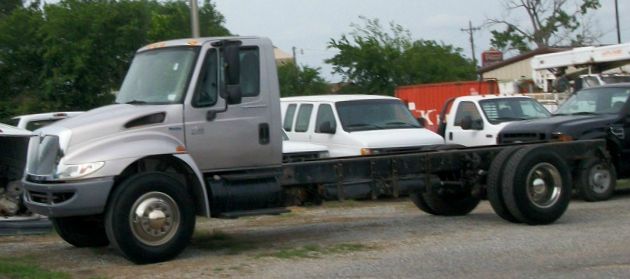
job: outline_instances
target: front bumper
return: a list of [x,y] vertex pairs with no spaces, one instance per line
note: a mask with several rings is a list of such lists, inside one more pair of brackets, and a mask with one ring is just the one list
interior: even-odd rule
[[109,194],[114,184],[113,177],[101,178],[77,181],[70,181],[55,183],[43,182],[34,182],[27,179],[23,179],[24,195],[25,205],[33,212],[50,217],[62,217],[100,214],[104,212]]

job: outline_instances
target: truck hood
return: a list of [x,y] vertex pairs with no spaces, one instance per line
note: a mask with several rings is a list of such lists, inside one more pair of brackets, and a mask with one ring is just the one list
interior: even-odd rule
[[[152,105],[148,106],[125,104],[115,104],[94,109],[74,117],[65,119],[42,128],[35,132],[44,135],[58,135],[62,144],[62,148],[67,147],[71,149],[78,145],[95,139],[104,137],[115,134],[128,129],[127,125],[132,121],[154,114],[165,113],[166,117],[162,120],[167,121],[168,115],[168,111],[178,107],[181,111],[181,105],[162,105],[158,106]],[[140,122],[132,128],[140,127],[144,124]],[[158,124],[156,123],[146,123],[149,124]],[[69,152],[69,150],[64,151]]]
[[329,150],[326,146],[304,142],[300,142],[296,141],[287,140],[282,142],[283,146],[282,145],[282,150],[283,154],[301,153],[308,152],[315,152],[317,153],[322,152],[326,152]]
[[5,137],[12,136],[10,137],[17,136],[27,136],[27,137],[32,135],[34,134],[30,131],[12,126],[3,124],[0,123],[0,137]]
[[427,129],[421,128],[409,128],[407,129],[398,129],[376,130],[351,132],[352,136],[369,148],[380,148],[403,147],[407,147],[427,145],[444,144],[444,139],[437,134]]
[[597,134],[606,133],[609,126],[619,119],[618,115],[614,114],[601,114],[599,115],[573,115],[553,116],[549,118],[513,122],[509,124],[502,129],[501,134],[516,133],[544,133],[548,140],[551,133],[558,132],[569,135],[577,139],[586,139],[598,137]]

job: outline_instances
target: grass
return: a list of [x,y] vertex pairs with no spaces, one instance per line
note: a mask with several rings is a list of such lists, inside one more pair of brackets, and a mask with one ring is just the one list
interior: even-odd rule
[[191,242],[196,245],[198,248],[216,251],[224,251],[228,254],[237,254],[245,251],[257,249],[258,247],[252,242],[237,239],[223,232],[218,230],[214,230],[213,232],[209,232],[205,231],[201,232],[196,232]]
[[283,259],[291,259],[310,258],[312,259],[321,258],[327,255],[336,254],[345,254],[353,252],[370,250],[375,248],[367,245],[359,244],[344,243],[329,246],[311,245],[305,245],[301,247],[281,249],[277,251],[259,254],[257,257],[273,257]]
[[13,257],[11,258],[0,258],[0,278],[18,278],[31,279],[29,278],[37,279],[42,278],[61,279],[72,278],[68,273],[51,271],[42,268],[35,264],[35,259],[28,257]]
[[328,201],[324,202],[323,206],[327,208],[348,208],[360,206],[364,206],[366,204],[359,201],[353,200],[345,200],[343,201]]
[[625,179],[621,180],[618,180],[617,183],[617,189],[630,189],[630,179]]

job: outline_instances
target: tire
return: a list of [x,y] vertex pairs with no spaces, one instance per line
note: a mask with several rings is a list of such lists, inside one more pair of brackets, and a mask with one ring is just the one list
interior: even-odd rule
[[423,197],[422,193],[412,193],[411,192],[410,197],[413,203],[421,210],[426,213],[434,215],[438,215],[437,212],[430,208],[427,204]]
[[547,148],[528,147],[517,151],[510,159],[505,167],[503,178],[502,192],[505,203],[509,211],[518,221],[532,225],[542,225],[552,223],[562,216],[568,207],[571,195],[571,176],[567,164],[555,153]]
[[434,191],[413,194],[417,197],[412,199],[417,207],[425,212],[433,215],[446,216],[457,216],[466,215],[476,208],[480,201],[480,199],[473,196],[469,193],[462,192],[458,193],[451,193],[444,191],[444,193],[439,194]]
[[109,245],[109,241],[105,232],[103,216],[101,215],[94,215],[90,216],[80,216],[68,217],[50,218],[53,226],[57,233],[63,240],[76,247],[101,247]]
[[601,160],[600,158],[592,158],[582,161],[576,179],[576,188],[581,198],[588,202],[604,201],[611,198],[614,192],[616,186],[617,174],[614,166]]
[[[106,234],[113,246],[131,261],[140,264],[159,262],[171,259],[183,251],[191,239],[195,224],[194,203],[185,186],[176,179],[166,174],[158,172],[148,172],[134,175],[127,179],[115,189],[108,207],[105,220]],[[140,217],[135,214],[142,213]]]
[[514,223],[520,223],[520,221],[510,213],[504,200],[502,192],[502,182],[503,172],[505,168],[505,165],[508,160],[520,147],[510,147],[501,151],[493,160],[489,168],[486,182],[487,194],[487,198],[496,214],[505,220]]

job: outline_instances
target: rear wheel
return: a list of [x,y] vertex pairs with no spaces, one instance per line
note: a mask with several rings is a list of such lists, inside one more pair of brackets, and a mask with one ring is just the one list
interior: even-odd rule
[[101,215],[94,215],[90,216],[81,216],[65,217],[51,218],[53,226],[60,237],[70,244],[76,247],[96,247],[107,246],[109,243],[105,230],[103,216]]
[[118,249],[125,257],[136,263],[152,263],[170,259],[178,255],[190,241],[195,225],[194,204],[186,188],[176,179],[166,174],[157,172],[136,174],[123,182],[114,192],[106,214],[106,229],[107,235],[114,247]]
[[520,147],[510,147],[501,151],[494,159],[490,165],[486,181],[487,189],[487,198],[496,214],[505,220],[515,223],[521,223],[509,211],[503,197],[502,190],[502,179],[505,166],[508,160]]
[[567,209],[571,195],[571,178],[567,164],[554,152],[546,148],[529,147],[517,151],[508,162],[503,175],[502,192],[505,203],[510,212],[518,221],[532,225],[549,224],[561,217]]
[[580,171],[577,176],[576,187],[581,197],[586,201],[602,201],[610,199],[612,196],[616,186],[617,174],[614,166],[601,160],[600,158],[591,158],[582,162],[580,166]]

